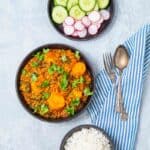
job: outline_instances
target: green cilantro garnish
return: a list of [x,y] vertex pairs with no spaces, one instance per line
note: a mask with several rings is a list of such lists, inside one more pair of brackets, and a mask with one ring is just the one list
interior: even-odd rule
[[32,62],[32,67],[38,67],[39,65],[39,63],[37,62]]
[[46,92],[43,92],[42,94],[42,98],[43,100],[47,100],[49,98],[50,94]]
[[58,65],[56,70],[59,74],[63,74],[64,72],[63,68],[62,68],[59,66]]
[[48,80],[46,80],[42,82],[41,87],[44,88],[49,86],[50,84]]
[[50,50],[49,48],[44,48],[43,51],[44,54],[48,53]]
[[22,75],[26,75],[27,73],[28,72],[24,69],[22,69]]
[[42,104],[40,107],[40,114],[44,115],[45,114],[49,111],[49,109],[47,105],[46,104]]
[[37,105],[33,107],[34,113],[38,112],[40,108],[40,105]]
[[44,60],[44,54],[40,52],[37,52],[35,55],[36,58],[40,61]]
[[66,110],[69,115],[72,116],[75,114],[75,111],[74,107],[70,106],[71,107],[67,107]]
[[78,59],[80,59],[80,52],[79,51],[75,51],[75,57]]
[[74,88],[78,86],[76,85],[83,83],[84,81],[84,77],[81,76],[79,79],[75,79],[72,83],[72,87]]
[[66,110],[69,115],[72,116],[75,114],[75,107],[78,106],[79,106],[80,102],[80,98],[76,98],[72,100],[70,104],[71,105],[67,107]]
[[67,80],[68,76],[67,73],[63,73],[60,83],[60,85],[61,89],[66,90],[66,89],[68,85],[68,78]]
[[45,104],[41,104],[43,105],[37,105],[33,107],[34,113],[37,113],[38,112],[42,115],[46,114],[49,110],[48,106]]
[[89,90],[91,89],[88,87],[84,89],[84,94],[85,96],[89,96],[93,95],[93,92]]
[[71,101],[71,106],[78,106],[80,103],[80,98],[76,98]]
[[54,74],[52,73],[57,72],[61,74],[64,72],[63,68],[60,68],[62,67],[55,65],[57,64],[52,64],[48,69],[48,73],[50,74]]
[[66,55],[62,55],[61,59],[63,63],[64,62],[68,62],[66,61],[68,60]]
[[51,74],[53,74],[57,69],[57,65],[53,64],[48,68],[48,73]]
[[31,75],[31,79],[33,82],[37,81],[38,77],[38,74],[36,73],[32,73]]

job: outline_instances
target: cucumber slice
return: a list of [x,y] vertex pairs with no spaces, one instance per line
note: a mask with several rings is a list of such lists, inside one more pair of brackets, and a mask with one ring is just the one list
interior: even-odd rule
[[67,7],[68,11],[69,10],[74,6],[78,4],[78,0],[68,0]]
[[67,1],[69,0],[54,0],[54,4],[59,6],[63,6],[66,7],[67,5]]
[[94,8],[94,11],[98,11],[99,10],[99,6],[97,2]]
[[99,9],[98,3],[96,3],[95,7],[92,11],[85,13],[88,15],[93,11],[98,11]]
[[96,2],[96,0],[79,0],[79,5],[82,10],[88,12],[93,10],[95,6]]
[[83,17],[85,16],[85,12],[81,10],[79,6],[77,5],[76,5],[71,8],[69,13],[71,17],[73,17],[75,19],[79,20]]
[[52,18],[55,23],[59,24],[63,23],[65,19],[68,15],[67,11],[64,7],[60,6],[55,6],[52,11]]
[[104,9],[107,8],[110,2],[110,0],[98,0],[98,4],[100,9]]

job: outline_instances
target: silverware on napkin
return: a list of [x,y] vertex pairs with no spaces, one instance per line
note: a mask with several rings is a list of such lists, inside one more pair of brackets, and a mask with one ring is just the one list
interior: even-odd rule
[[119,80],[118,89],[117,96],[117,100],[119,104],[119,110],[116,110],[121,113],[121,118],[122,120],[126,120],[128,119],[128,115],[125,110],[123,104],[122,90],[121,88],[122,74],[123,70],[127,67],[129,60],[129,56],[126,48],[122,45],[120,45],[116,50],[115,54],[114,55],[114,63],[116,68],[118,68],[119,72]]
[[[120,113],[122,121],[123,120],[127,120],[128,116],[128,115],[125,110],[123,105],[123,101],[121,85],[122,78],[122,74],[123,68],[124,70],[127,66],[129,61],[129,56],[125,47],[121,45],[116,49],[116,50],[115,54],[113,58],[112,57],[111,53],[107,53],[103,55],[103,57],[104,67],[109,77],[113,84],[115,89],[117,89],[117,95],[116,104],[116,111]],[[119,71],[119,79],[118,88],[117,88],[116,83],[116,67]]]
[[114,69],[115,69],[114,62],[113,64],[113,59],[111,53],[107,53],[103,55],[103,61],[105,69],[109,77],[113,84],[115,84],[116,80],[115,82],[116,77]]

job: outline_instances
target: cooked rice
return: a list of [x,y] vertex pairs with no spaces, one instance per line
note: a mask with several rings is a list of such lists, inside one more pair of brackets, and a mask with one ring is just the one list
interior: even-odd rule
[[94,128],[88,128],[90,129],[84,128],[83,129],[74,133],[73,134],[66,142],[65,147],[64,145],[65,150],[109,150],[111,149],[109,141],[105,135],[100,131]]

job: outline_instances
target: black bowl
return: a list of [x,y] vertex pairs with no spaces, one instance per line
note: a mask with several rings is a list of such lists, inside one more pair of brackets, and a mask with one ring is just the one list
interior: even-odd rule
[[70,130],[65,136],[62,141],[60,146],[60,150],[64,150],[64,145],[65,147],[66,142],[72,135],[74,133],[83,129],[84,128],[88,128],[86,129],[93,128],[102,132],[104,135],[109,141],[110,147],[111,145],[111,150],[114,150],[114,146],[110,138],[104,131],[104,130],[94,125],[86,124],[84,125],[80,125]]
[[[45,118],[38,114],[33,113],[33,111],[27,104],[19,89],[20,82],[20,78],[22,69],[26,64],[33,56],[33,55],[39,51],[40,51],[44,48],[46,48],[55,49],[55,48],[67,50],[68,49],[72,50],[73,52],[77,50],[77,49],[67,45],[61,44],[46,44],[48,45],[41,46],[37,48],[27,55],[24,59],[19,67],[16,77],[16,91],[21,103],[26,110],[35,117],[42,120],[50,122],[60,122],[70,120],[76,117],[84,111],[88,106],[89,105],[91,96],[89,96],[87,102],[85,106],[73,116],[66,118],[55,119]],[[92,78],[91,89],[94,90],[94,79],[93,72],[89,64],[87,59],[85,58],[81,52],[80,53],[81,59],[85,62],[90,73]]]
[[52,15],[52,10],[54,6],[54,0],[49,0],[48,5],[48,13],[50,21],[54,28],[61,34],[65,37],[70,39],[73,40],[82,41],[80,40],[85,41],[98,37],[98,35],[100,35],[108,26],[111,22],[114,14],[114,7],[113,0],[110,0],[110,3],[107,9],[110,11],[110,19],[103,22],[100,29],[98,30],[97,34],[93,35],[89,35],[84,38],[74,37],[66,35],[63,31],[62,26],[61,26],[57,24],[53,21],[52,17],[51,13]]

